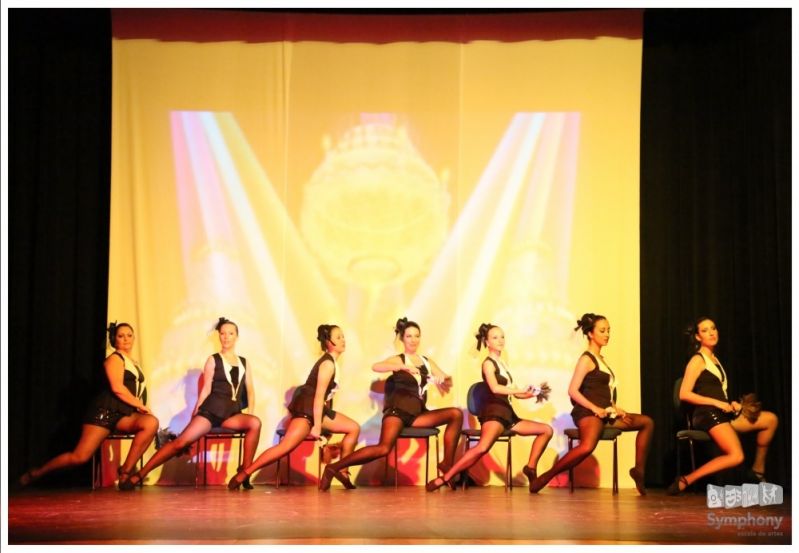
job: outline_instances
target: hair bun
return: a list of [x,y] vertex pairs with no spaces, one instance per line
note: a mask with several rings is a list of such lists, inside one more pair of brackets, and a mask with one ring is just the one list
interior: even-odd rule
[[403,317],[396,320],[394,331],[396,335],[401,336],[404,332],[404,331],[408,324],[408,317]]
[[584,313],[581,318],[577,321],[577,325],[574,329],[575,331],[580,330],[586,336],[593,330],[596,323],[601,320],[606,318],[602,315],[591,313]]
[[117,325],[117,320],[109,323],[106,330],[107,332],[108,340],[111,346],[115,348],[116,346],[115,341],[116,343],[116,337],[115,337]]
[[235,322],[223,316],[219,317],[217,322],[212,328],[211,332],[216,331],[221,333],[221,329],[223,325],[228,324],[232,325],[235,329],[237,336],[239,331],[238,326]]
[[477,350],[479,351],[485,343],[487,339],[488,333],[495,325],[488,323],[483,323],[479,326],[477,334],[476,333],[475,337],[477,341]]
[[334,324],[320,324],[317,328],[317,335],[316,339],[320,344],[322,351],[327,351],[327,345],[331,340],[332,330],[338,326]]
[[331,338],[331,334],[332,330],[337,325],[327,324],[320,324],[317,329],[317,339],[322,345],[324,350],[325,345]]

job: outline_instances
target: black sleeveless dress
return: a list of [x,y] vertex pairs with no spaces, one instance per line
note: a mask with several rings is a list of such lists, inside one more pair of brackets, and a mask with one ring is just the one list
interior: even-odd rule
[[[505,394],[495,394],[491,392],[483,372],[482,377],[485,386],[479,394],[478,403],[481,407],[478,415],[478,419],[482,425],[487,421],[492,420],[500,422],[506,431],[522,419],[515,414],[510,402],[509,396]],[[507,385],[510,380],[501,374],[498,363],[490,356],[485,359],[494,364],[495,370],[494,372],[497,383],[503,386]]]
[[[385,392],[385,401],[383,413],[383,418],[390,416],[400,417],[404,426],[411,426],[414,420],[419,414],[428,411],[426,406],[427,392],[423,385],[423,392],[420,396],[419,384],[414,376],[405,371],[396,371],[386,379]],[[425,364],[418,366],[422,383],[426,383],[429,373]],[[405,353],[399,355],[405,365]]]
[[233,386],[237,388],[237,393],[233,398],[233,389],[227,379],[221,355],[216,352],[213,356],[215,365],[211,391],[199,408],[197,414],[209,420],[213,427],[218,427],[227,419],[241,412],[241,395],[245,388],[243,382],[246,372],[246,360],[243,356],[239,358],[244,366],[243,372],[238,366],[232,366],[231,379]]
[[[110,387],[110,383],[107,382],[108,386],[97,396],[91,401],[83,419],[83,423],[103,427],[112,432],[120,419],[138,411],[135,407],[119,399]],[[126,367],[123,373],[123,384],[133,396],[138,397],[146,406],[147,394],[144,375],[138,366],[134,365],[136,373],[131,372],[126,365],[124,356],[116,351],[111,355],[117,355]]]
[[[594,369],[586,374],[579,389],[580,393],[597,406],[601,408],[606,408],[611,406],[615,400],[615,388],[611,398],[610,379],[611,375],[600,370],[598,362],[595,356],[590,351],[585,351],[582,355],[589,357],[594,364]],[[571,414],[575,424],[582,418],[588,416],[594,416],[593,412],[571,399],[573,407]]]
[[[692,425],[694,429],[699,430],[708,431],[716,425],[729,422],[735,418],[735,413],[726,413],[716,407],[708,405],[695,405],[693,409],[691,416]],[[695,383],[692,391],[697,394],[715,399],[724,402],[728,402],[728,398],[725,394],[722,384],[718,377],[705,368],[698,377]],[[722,378],[726,378],[725,373],[719,365],[715,365],[721,370]]]
[[[324,353],[317,361],[312,368],[305,384],[297,388],[291,401],[288,407],[289,411],[293,417],[301,417],[307,419],[313,425],[314,421],[313,414],[314,397],[316,392],[319,368],[322,363],[327,360],[332,361],[335,367],[335,362],[332,356],[328,353]],[[323,407],[323,415],[331,419],[335,419],[336,413],[332,408],[332,398],[326,401]],[[327,386],[325,393],[325,398],[327,398],[336,385],[335,380],[335,369],[334,373]]]

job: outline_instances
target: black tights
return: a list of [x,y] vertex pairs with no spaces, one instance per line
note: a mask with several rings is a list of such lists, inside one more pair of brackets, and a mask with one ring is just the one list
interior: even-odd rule
[[[396,416],[390,415],[383,418],[380,437],[378,444],[363,447],[335,463],[328,465],[331,469],[338,471],[344,468],[355,465],[362,465],[376,459],[386,456],[391,452],[404,425],[401,419]],[[418,428],[431,428],[447,424],[444,434],[444,466],[448,467],[452,465],[462,424],[463,415],[459,409],[452,407],[427,411],[421,414],[414,419],[412,426]]]
[[[597,445],[605,425],[602,420],[593,416],[587,416],[579,419],[577,425],[579,432],[579,444],[564,455],[561,459],[557,461],[551,469],[538,478],[543,482],[547,482],[557,474],[575,467],[593,452]],[[646,415],[628,413],[624,420],[618,418],[612,427],[624,431],[638,431],[636,438],[636,458],[635,467],[642,476],[644,474],[649,445],[654,429],[654,424],[651,418]]]

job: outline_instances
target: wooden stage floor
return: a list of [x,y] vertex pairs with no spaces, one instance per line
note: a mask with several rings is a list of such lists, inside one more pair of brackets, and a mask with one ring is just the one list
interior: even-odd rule
[[[261,485],[250,491],[230,492],[220,485],[202,489],[154,486],[125,493],[108,488],[95,491],[30,489],[8,496],[8,543],[13,544],[496,544],[791,544],[790,496],[779,506],[722,509],[708,509],[702,493],[669,498],[662,490],[651,490],[647,497],[639,497],[634,490],[624,489],[614,498],[608,489],[579,489],[573,494],[562,488],[548,488],[538,495],[530,495],[525,487],[506,492],[503,487],[485,487],[427,493],[423,487],[366,487],[351,491],[335,486],[326,494],[311,486],[283,486],[278,489]],[[765,517],[783,517],[780,523],[765,524]]]

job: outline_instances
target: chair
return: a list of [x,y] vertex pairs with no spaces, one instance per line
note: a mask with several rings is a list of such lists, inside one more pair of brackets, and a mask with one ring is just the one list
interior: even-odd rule
[[[439,443],[438,436],[440,431],[436,428],[430,428],[404,427],[401,431],[397,439],[420,439],[424,438],[426,442],[425,465],[425,485],[429,480],[429,466],[430,438],[435,436],[436,456],[436,464],[437,466],[440,458],[439,449]],[[394,458],[394,479],[395,491],[398,487],[398,452],[396,442],[393,448]],[[388,458],[386,460],[384,475],[384,480],[387,480],[388,472]]]
[[675,411],[679,418],[685,417],[686,425],[686,429],[676,431],[677,445],[677,474],[681,476],[681,453],[680,444],[684,441],[688,441],[691,459],[692,471],[696,470],[694,447],[694,442],[707,442],[711,440],[710,436],[707,432],[693,429],[690,413],[683,408],[683,404],[679,397],[679,393],[683,378],[679,377],[675,382],[673,390],[673,403]]
[[[617,438],[622,432],[618,428],[604,427],[601,435],[599,441],[613,441],[613,469],[612,494],[617,495],[619,490],[618,485],[618,471],[617,448]],[[573,449],[573,440],[579,440],[579,430],[576,428],[567,428],[564,432],[568,439],[568,450]],[[570,493],[573,493],[574,489],[573,467],[569,469],[569,477]]]
[[[92,491],[102,486],[103,478],[103,465],[102,452],[104,444],[108,440],[132,440],[135,438],[135,434],[118,432],[111,432],[103,441],[92,456]],[[143,455],[137,462],[140,470],[143,466]],[[143,481],[138,484],[143,486]]]
[[[275,487],[279,489],[280,481],[280,468],[282,459],[287,457],[287,468],[286,472],[287,476],[287,485],[291,484],[290,478],[291,474],[291,451],[277,460],[276,482]],[[316,448],[318,453],[317,476],[317,483],[321,478],[321,467],[323,460],[323,449],[321,445]],[[286,429],[282,428],[276,431],[276,433],[279,437],[279,443],[285,437]],[[308,435],[303,441],[306,442],[314,442],[315,445],[320,441]],[[321,436],[329,440],[332,437],[332,433],[324,431]]]
[[243,443],[245,436],[244,431],[230,429],[222,427],[213,427],[209,432],[197,440],[197,462],[195,465],[195,487],[199,487],[199,477],[198,473],[200,463],[202,462],[203,487],[207,485],[208,446],[207,445],[208,440],[221,439],[230,439],[228,440],[238,439],[238,454],[239,464],[241,464],[243,459]]
[[[470,414],[477,417],[482,409],[482,397],[485,391],[481,391],[481,387],[488,387],[484,382],[477,382],[471,385],[467,393],[467,407]],[[514,431],[505,429],[496,442],[507,442],[507,454],[505,484],[505,490],[512,489],[512,449],[511,438],[518,434]],[[466,451],[470,448],[472,442],[480,441],[481,429],[462,429],[461,434],[465,439]],[[464,489],[466,485],[466,478],[462,477]]]

